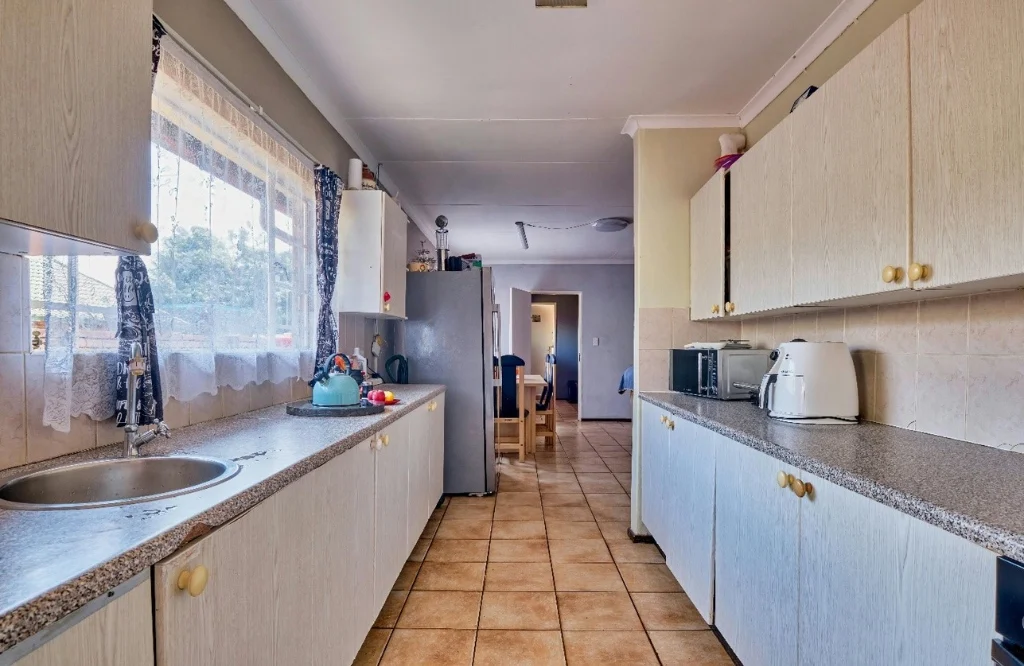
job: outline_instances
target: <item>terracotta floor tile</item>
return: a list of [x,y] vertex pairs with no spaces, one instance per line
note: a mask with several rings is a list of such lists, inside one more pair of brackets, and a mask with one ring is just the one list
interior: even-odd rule
[[552,630],[559,629],[559,620],[555,592],[519,592],[485,591],[480,614],[480,629]]
[[555,588],[559,591],[624,592],[626,589],[615,565],[610,563],[553,563],[552,567],[555,581]]
[[595,517],[591,510],[586,507],[555,507],[545,506],[543,512],[546,520],[555,520],[573,522],[595,522]]
[[578,473],[602,473],[609,472],[608,467],[601,461],[586,460],[588,461],[578,461],[572,464],[573,470]]
[[554,540],[577,539],[600,539],[602,536],[597,524],[592,522],[577,522],[550,520],[547,523],[548,540]]
[[410,592],[406,591],[391,591],[388,596],[373,626],[376,628],[394,628],[407,598]]
[[610,459],[627,459],[631,457],[631,453],[623,449],[619,451],[612,451],[602,454],[602,459],[606,461]]
[[474,666],[556,666],[565,664],[564,651],[560,631],[531,631],[481,630],[477,638],[474,661]]
[[624,592],[557,592],[557,597],[561,623],[563,631],[578,630],[583,631],[642,630],[643,627],[628,594]]
[[454,520],[446,519],[441,522],[434,537],[436,539],[490,539],[491,520]]
[[612,472],[630,472],[632,468],[632,460],[629,458],[611,458],[603,461],[604,465]]
[[539,492],[505,492],[497,495],[496,508],[501,508],[507,506],[541,506],[541,500]]
[[476,629],[479,617],[481,592],[435,591],[414,591],[410,593],[397,624],[397,628],[424,629]]
[[629,592],[682,592],[681,588],[665,564],[618,564],[619,570]]
[[609,544],[609,548],[614,559],[618,563],[664,563],[665,559],[656,545],[645,543],[634,543],[630,541],[616,541]]
[[494,513],[494,521],[536,521],[543,520],[542,508],[538,505],[536,506],[501,506],[497,507]]
[[425,557],[425,561],[430,562],[486,562],[489,542],[485,540],[453,540],[440,539],[433,541]]
[[570,631],[563,634],[567,662],[568,666],[658,666],[659,662],[645,631]]
[[626,506],[630,506],[630,498],[621,492],[606,494],[586,492],[585,497],[590,507]]
[[703,630],[709,628],[685,593],[633,593],[631,597],[645,627],[648,631],[663,630]]
[[392,633],[390,629],[375,629],[370,630],[353,662],[352,666],[377,666],[383,653],[388,640]]
[[546,562],[490,562],[487,566],[484,587],[485,591],[530,591],[545,592],[554,590],[551,565]]
[[733,666],[734,663],[714,633],[710,631],[651,631],[649,636],[664,666]]
[[554,493],[546,493],[542,495],[543,503],[543,507],[587,507],[587,500],[581,491],[577,493],[566,493],[562,494]]
[[446,510],[444,520],[491,520],[494,510],[494,504],[480,505],[461,504],[459,505],[452,505]]
[[554,540],[549,542],[549,549],[552,562],[585,562],[596,563],[613,561],[603,539],[569,539],[567,540]]
[[601,531],[601,535],[609,544],[613,541],[628,541],[632,543],[633,539],[629,533],[630,525],[628,521],[598,521],[597,526]]
[[442,519],[446,509],[446,505],[444,506],[440,506],[434,509],[429,519],[432,520],[438,520]]
[[512,478],[505,475],[501,475],[501,479],[498,486],[499,494],[502,492],[516,492],[531,491],[536,492],[538,489],[538,484],[536,478],[530,479],[525,478],[521,479]]
[[582,489],[577,481],[574,479],[570,481],[541,481],[539,487],[542,494],[549,493],[582,493]]
[[430,519],[432,520],[428,520],[422,533],[421,534],[421,538],[425,538],[429,539],[434,537],[440,523],[440,520]]
[[484,496],[480,497],[468,496],[451,496],[449,504],[450,507],[459,506],[488,506],[493,507],[495,504],[495,496]]
[[537,469],[541,471],[559,473],[570,473],[575,471],[574,469],[567,459],[560,459],[562,460],[547,462],[538,462]]
[[427,550],[429,549],[431,542],[431,538],[420,538],[415,545],[408,559],[414,562],[422,562],[426,555]]
[[630,520],[630,514],[631,510],[629,506],[593,506],[591,509],[595,518],[600,521],[626,521]]
[[411,589],[421,565],[417,562],[407,562],[400,573],[393,587],[393,590],[407,590]]
[[503,540],[542,539],[546,538],[545,524],[543,520],[534,520],[530,521],[495,521],[492,528],[491,535],[491,540]]
[[575,474],[573,471],[567,472],[561,472],[557,473],[538,470],[537,477],[540,483],[573,482],[576,480]]
[[579,484],[585,493],[621,493],[622,489],[620,484],[613,474],[609,473],[602,474],[598,473],[583,473],[577,475]]
[[430,562],[424,562],[413,588],[415,590],[456,591],[481,591],[483,587],[483,579],[486,565],[482,563]]
[[433,666],[470,666],[472,663],[476,632],[461,630],[429,630],[399,629],[394,631],[388,644],[381,662],[381,666],[408,666],[412,664],[421,664]]
[[494,562],[549,562],[548,545],[547,540],[496,540],[491,543],[489,561]]

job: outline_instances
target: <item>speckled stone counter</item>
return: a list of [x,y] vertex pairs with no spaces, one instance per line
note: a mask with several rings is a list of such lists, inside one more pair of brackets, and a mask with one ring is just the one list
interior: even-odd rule
[[[58,511],[0,511],[0,653],[175,552],[181,545],[238,516],[282,488],[354,446],[444,391],[441,385],[388,386],[402,402],[379,415],[343,418],[308,418],[286,415],[283,405],[173,431],[171,440],[159,440],[143,447],[143,454],[199,454],[235,460],[242,466],[239,475],[210,489],[163,500],[116,507]],[[119,447],[106,447],[2,473],[2,477],[71,462],[120,456]]]
[[803,470],[995,551],[1024,562],[1024,455],[975,444],[872,423],[833,426],[788,424],[767,418],[765,412],[748,403],[716,401],[671,392],[641,392],[641,399]]

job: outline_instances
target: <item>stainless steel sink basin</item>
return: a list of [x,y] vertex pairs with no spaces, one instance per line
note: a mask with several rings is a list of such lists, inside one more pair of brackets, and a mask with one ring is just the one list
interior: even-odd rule
[[171,497],[204,489],[226,481],[238,473],[240,468],[235,462],[200,456],[134,457],[133,458],[101,460],[68,465],[21,475],[10,480],[0,487],[0,508],[26,510],[91,508],[135,503]]

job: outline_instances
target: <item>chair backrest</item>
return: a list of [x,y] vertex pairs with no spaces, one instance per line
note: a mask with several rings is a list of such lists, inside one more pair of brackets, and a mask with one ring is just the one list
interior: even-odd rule
[[513,355],[502,355],[501,360],[501,378],[500,405],[499,414],[504,415],[515,411],[518,403],[517,398],[517,377],[519,372],[525,365],[525,361],[520,357]]
[[538,405],[538,409],[546,411],[550,408],[552,403],[555,399],[556,393],[555,389],[556,383],[556,369],[555,356],[549,353],[546,357],[544,376],[546,385],[542,391]]

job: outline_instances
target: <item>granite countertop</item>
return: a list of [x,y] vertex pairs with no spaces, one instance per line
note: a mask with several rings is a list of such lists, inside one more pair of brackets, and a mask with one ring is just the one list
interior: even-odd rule
[[[287,485],[349,449],[445,390],[441,385],[388,386],[402,402],[379,415],[341,418],[308,418],[286,415],[284,404],[174,431],[170,440],[158,440],[143,447],[143,454],[198,454],[236,460],[241,466],[241,472],[230,480],[206,490],[162,500],[115,507],[56,511],[0,511],[0,653],[169,556],[184,544],[239,515]],[[120,456],[120,446],[102,448],[4,472],[1,477],[84,460]]]
[[748,403],[719,401],[668,392],[640,392],[641,399],[773,457],[1006,556],[1024,561],[1024,455],[975,444],[873,423],[850,425],[796,425],[769,419],[765,412]]

